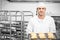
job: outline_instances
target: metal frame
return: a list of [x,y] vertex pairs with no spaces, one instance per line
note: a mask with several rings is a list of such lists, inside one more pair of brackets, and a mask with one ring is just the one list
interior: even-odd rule
[[[4,15],[1,15],[1,16],[4,16],[6,14],[8,18],[8,16],[10,16],[10,19],[9,22],[10,22],[10,26],[9,27],[10,27],[10,33],[9,36],[10,36],[10,40],[11,40],[11,36],[12,34],[11,34],[11,28],[12,26],[11,26],[12,20],[11,20],[11,17],[13,17],[13,15],[11,15],[11,12],[15,12],[15,14],[17,14],[17,12],[20,12],[22,14],[21,11],[0,11],[0,12],[4,12]],[[15,18],[15,21],[16,21],[18,15],[14,15]],[[22,19],[22,15],[19,15],[19,16],[21,16],[21,19]],[[21,22],[21,27],[22,27],[22,22]],[[7,13],[9,13],[9,15],[7,15]],[[6,21],[5,19],[4,21]],[[22,20],[19,20],[22,21]],[[21,36],[22,36],[22,33]],[[5,12],[7,12],[5,13]],[[2,20],[1,20],[2,21]],[[21,31],[22,32],[22,31]],[[3,35],[4,36],[4,35]],[[5,40],[5,39],[4,39]],[[21,40],[22,40],[22,39]]]
[[[24,17],[26,17],[26,16],[29,17],[29,16],[32,16],[33,17],[33,13],[31,11],[23,11],[23,28],[25,32],[25,29],[27,27],[25,24],[25,23],[27,23],[27,25],[29,20],[27,21],[24,20]],[[24,32],[24,39],[23,40],[27,39],[27,40],[29,40],[29,38],[25,38],[25,34],[26,36],[29,37],[26,35],[26,33]],[[28,13],[31,13],[31,15],[28,14],[28,15],[25,15],[24,13],[27,13],[28,12]],[[26,27],[25,26],[26,26]]]
[[[24,23],[25,23],[24,18],[25,16],[33,16],[33,13],[31,11],[8,11],[8,10],[2,10],[0,11],[0,14],[1,12],[4,12],[4,15],[0,15],[0,16],[4,16],[5,15],[6,17],[10,17],[9,19],[11,20],[3,20],[2,19],[0,21],[5,21],[5,22],[8,21],[8,22],[11,22],[9,23],[9,27],[10,27],[10,34],[8,36],[10,36],[10,40],[11,40],[11,36],[12,34],[11,34],[11,27],[12,27],[12,24],[11,24],[13,21],[17,21],[17,17],[21,17],[21,20],[20,21],[21,21],[21,28],[20,29],[21,29],[21,39],[19,39],[19,40],[25,40],[25,38],[24,35],[25,33],[24,33]],[[32,13],[32,15],[24,15],[24,13],[29,12],[29,13]],[[15,20],[12,21],[11,19],[11,17],[15,17]],[[11,12],[16,12],[14,13],[15,15],[11,15]],[[21,13],[21,15],[16,15],[18,12]],[[3,35],[4,37],[6,36]],[[8,15],[9,12],[9,15]],[[6,15],[5,14],[6,14]],[[1,27],[0,27],[1,28]],[[24,37],[24,38],[23,38]],[[5,40],[5,39],[4,40]],[[17,40],[18,40],[18,39]]]

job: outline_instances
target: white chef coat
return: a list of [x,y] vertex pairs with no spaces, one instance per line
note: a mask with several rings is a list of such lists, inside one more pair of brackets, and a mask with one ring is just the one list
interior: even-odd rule
[[33,16],[35,17],[31,18],[28,24],[26,31],[26,33],[29,33],[33,32],[38,33],[40,32],[44,33],[53,32],[51,33],[56,33],[56,28],[55,23],[53,18],[49,16],[45,16],[45,18],[43,20],[38,18],[38,16]]

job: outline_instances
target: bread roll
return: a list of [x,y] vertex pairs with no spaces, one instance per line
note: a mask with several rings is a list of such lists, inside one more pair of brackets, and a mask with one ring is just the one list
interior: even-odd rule
[[48,32],[48,38],[52,38],[55,39],[55,37],[52,32]]
[[31,35],[31,39],[37,38],[37,37],[36,33],[32,32],[29,34]]
[[45,34],[40,32],[39,34],[39,38],[46,38]]

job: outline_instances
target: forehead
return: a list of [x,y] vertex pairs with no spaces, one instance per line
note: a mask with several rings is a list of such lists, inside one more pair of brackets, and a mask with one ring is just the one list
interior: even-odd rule
[[43,6],[39,6],[41,7],[36,7],[39,8],[47,8]]

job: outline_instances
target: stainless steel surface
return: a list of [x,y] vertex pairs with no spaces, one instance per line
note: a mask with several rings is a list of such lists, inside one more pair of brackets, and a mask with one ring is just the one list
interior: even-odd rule
[[60,0],[9,0],[7,1],[16,2],[40,2],[38,1],[42,2],[40,1],[45,2],[60,2]]

